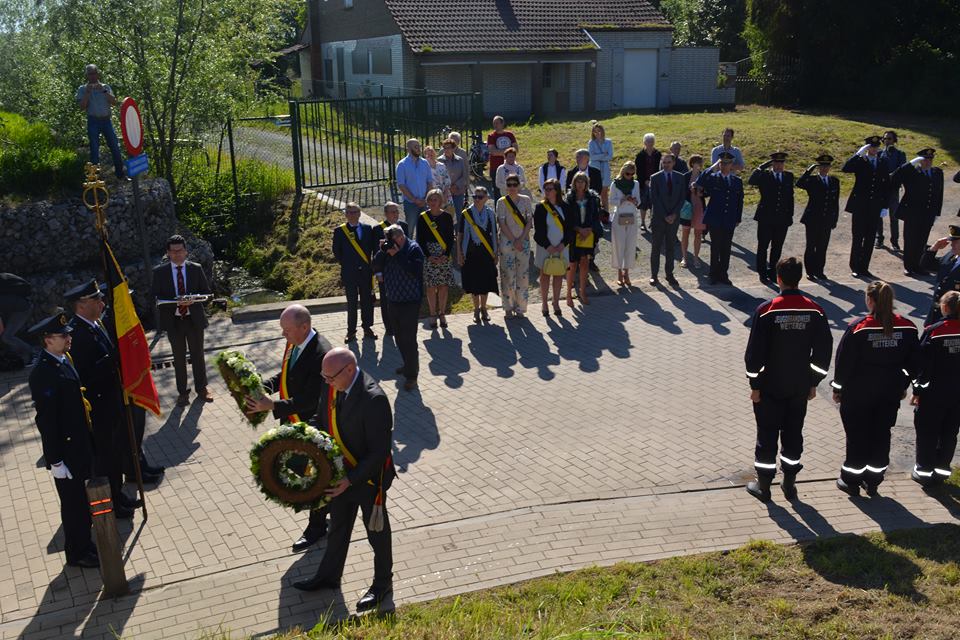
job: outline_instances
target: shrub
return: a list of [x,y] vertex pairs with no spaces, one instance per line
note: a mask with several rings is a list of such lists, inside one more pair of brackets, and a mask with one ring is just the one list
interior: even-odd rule
[[60,145],[46,126],[40,123],[31,123],[18,114],[0,112],[0,196],[12,195],[42,196],[65,191],[79,190],[83,181],[83,162],[76,151]]

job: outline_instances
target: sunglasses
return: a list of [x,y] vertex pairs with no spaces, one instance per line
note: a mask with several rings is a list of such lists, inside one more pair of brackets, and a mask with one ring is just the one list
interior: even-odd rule
[[479,200],[486,199],[488,195],[484,194],[480,194],[482,195],[474,195],[471,197],[475,200]]
[[550,186],[545,186],[544,189],[544,191],[554,191],[555,189],[554,187]]
[[508,188],[511,187],[519,187],[519,183],[517,182],[507,182],[506,185]]

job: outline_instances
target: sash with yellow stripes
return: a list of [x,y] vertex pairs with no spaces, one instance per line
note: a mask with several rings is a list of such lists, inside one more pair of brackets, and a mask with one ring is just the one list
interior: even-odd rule
[[422,219],[426,222],[436,240],[445,253],[447,250],[447,245],[439,232],[437,224],[430,217],[428,213],[425,211],[420,214]]
[[364,253],[357,240],[355,233],[351,231],[346,223],[339,226],[355,250],[365,263],[370,264],[370,257]]
[[544,207],[552,216],[554,220],[558,227],[562,230],[563,228],[563,219],[559,215],[552,205],[547,200],[543,200],[541,203]]
[[521,230],[526,226],[527,220],[521,213],[515,204],[509,196],[504,196],[504,200],[506,201],[508,210],[512,213],[518,225],[520,226]]
[[495,254],[489,241],[484,231],[478,226],[470,213],[470,208],[465,208],[462,213],[466,220],[469,222],[475,233],[492,258],[495,258]]
[[[290,365],[289,360],[292,349],[292,345],[287,343],[283,358],[279,381],[279,395],[281,400],[287,400],[290,398],[287,384],[287,377]],[[285,420],[291,423],[301,422],[300,417],[295,413],[288,416]]]

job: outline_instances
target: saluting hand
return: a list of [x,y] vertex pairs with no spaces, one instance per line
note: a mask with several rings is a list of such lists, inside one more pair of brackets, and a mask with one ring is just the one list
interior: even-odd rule
[[940,238],[931,246],[931,250],[938,251],[942,249],[948,245],[952,241],[948,238]]

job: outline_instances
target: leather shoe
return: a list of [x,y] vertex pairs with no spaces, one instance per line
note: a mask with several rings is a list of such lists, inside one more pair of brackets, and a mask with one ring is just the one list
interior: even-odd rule
[[326,535],[328,527],[324,526],[319,529],[313,529],[309,528],[305,529],[300,538],[295,541],[292,546],[292,551],[296,553],[304,551],[315,544]]
[[134,510],[132,508],[124,506],[125,505],[115,503],[113,510],[114,514],[117,519],[123,519],[125,520],[132,519],[134,514]]
[[351,343],[356,341],[356,334],[354,333],[352,334],[347,334],[344,339],[344,343],[347,344]]
[[371,587],[358,602],[356,606],[356,612],[361,612],[377,608],[386,597],[393,593],[392,586],[382,587],[371,586]]
[[68,560],[66,564],[69,566],[83,568],[95,568],[99,567],[99,560],[97,556],[92,553],[88,553],[80,558],[73,560]]
[[860,497],[860,485],[849,485],[842,479],[837,479],[836,484],[837,488],[846,493],[852,497]]
[[375,332],[370,329],[364,329],[363,331],[363,335],[364,339],[371,339],[375,340],[379,337],[378,336]]
[[418,384],[416,379],[407,379],[404,383],[403,387],[405,391],[412,391],[417,388]]
[[155,466],[148,463],[145,459],[141,459],[140,464],[142,473],[158,476],[164,474],[166,468],[162,466]]
[[200,398],[205,402],[210,403],[214,401],[214,395],[210,392],[209,388],[205,388],[201,391],[197,392],[199,398]]
[[649,280],[649,284],[652,286],[657,287],[660,285],[659,279],[656,277],[651,277]]
[[338,590],[340,587],[340,581],[316,575],[312,578],[307,580],[298,581],[293,583],[294,588],[304,591],[314,591],[324,589]]
[[124,507],[131,509],[135,509],[142,506],[142,501],[138,498],[132,498],[121,492],[119,496],[118,503]]
[[186,392],[179,394],[176,405],[178,406],[184,407],[190,404],[189,396],[189,392]]
[[666,278],[666,282],[672,287],[677,288],[679,287],[679,283],[676,278],[672,275],[668,275]]

